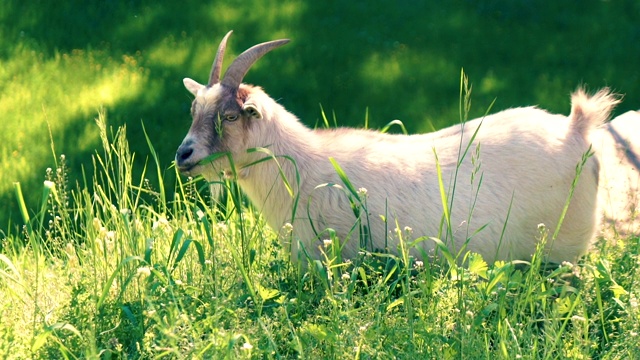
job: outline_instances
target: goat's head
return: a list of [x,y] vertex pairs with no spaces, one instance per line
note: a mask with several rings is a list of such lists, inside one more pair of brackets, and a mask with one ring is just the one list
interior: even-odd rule
[[192,124],[190,130],[177,151],[175,161],[180,172],[192,176],[201,174],[209,180],[215,179],[218,174],[229,166],[226,155],[212,161],[210,155],[217,153],[229,153],[232,157],[241,156],[247,151],[246,140],[253,121],[261,120],[263,116],[261,107],[252,101],[251,93],[255,88],[242,84],[242,80],[249,69],[258,59],[271,50],[286,44],[289,40],[278,40],[255,45],[238,56],[228,68],[222,80],[219,80],[227,41],[232,32],[230,31],[223,39],[218,48],[207,85],[203,85],[189,78],[184,78],[184,85],[195,97],[191,106]]

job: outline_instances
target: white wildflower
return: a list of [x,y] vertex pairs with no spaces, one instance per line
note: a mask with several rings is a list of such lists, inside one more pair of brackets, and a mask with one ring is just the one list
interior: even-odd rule
[[330,239],[324,239],[323,241],[323,245],[326,249],[327,248],[332,244],[332,240]]
[[93,230],[98,231],[102,228],[102,224],[98,218],[93,218],[93,223],[90,225],[93,225]]
[[217,229],[219,232],[223,232],[223,233],[227,231],[227,224],[224,222],[218,222],[217,225]]
[[169,225],[169,223],[166,217],[162,216],[157,219],[157,220],[153,222],[152,226],[152,230],[161,229],[166,229]]
[[635,309],[639,308],[638,307],[638,300],[635,295],[634,293],[630,293],[629,302],[630,306]]
[[137,269],[137,273],[139,276],[146,277],[151,275],[151,271],[150,268],[145,266],[146,267],[141,267]]
[[246,342],[245,342],[242,347],[243,350],[251,350],[253,347],[250,343]]
[[292,224],[287,222],[287,223],[284,224],[281,229],[281,235],[284,237],[288,237],[293,231],[293,226]]
[[366,188],[362,187],[358,189],[357,193],[359,197],[363,198],[367,197],[368,193],[368,190]]
[[424,267],[424,262],[419,260],[417,260],[416,262],[415,260],[415,265],[416,269],[419,269]]

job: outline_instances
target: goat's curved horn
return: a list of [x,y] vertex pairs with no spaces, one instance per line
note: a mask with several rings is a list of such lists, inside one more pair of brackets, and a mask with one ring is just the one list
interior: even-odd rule
[[214,85],[220,82],[220,76],[224,54],[226,49],[227,40],[233,31],[229,31],[224,37],[221,42],[219,46],[214,60],[212,66],[208,83],[208,87]]
[[262,43],[254,46],[248,49],[238,56],[232,63],[227,70],[221,83],[226,86],[233,88],[238,88],[249,69],[255,62],[268,52],[289,42],[288,38]]

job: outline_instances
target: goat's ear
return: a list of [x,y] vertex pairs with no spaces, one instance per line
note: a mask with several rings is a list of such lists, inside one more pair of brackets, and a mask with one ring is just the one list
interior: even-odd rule
[[205,87],[205,86],[200,84],[194,80],[193,80],[189,78],[184,78],[183,81],[184,85],[188,91],[192,93],[195,97],[196,96],[199,90]]
[[251,117],[258,120],[262,119],[262,115],[258,109],[254,104],[250,103],[244,103],[243,108],[244,112],[248,114]]

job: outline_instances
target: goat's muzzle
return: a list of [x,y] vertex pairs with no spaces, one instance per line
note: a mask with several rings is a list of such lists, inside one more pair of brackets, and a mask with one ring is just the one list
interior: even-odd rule
[[187,173],[198,164],[190,160],[194,152],[194,150],[191,141],[184,141],[179,147],[176,153],[175,161],[178,168],[181,173]]

